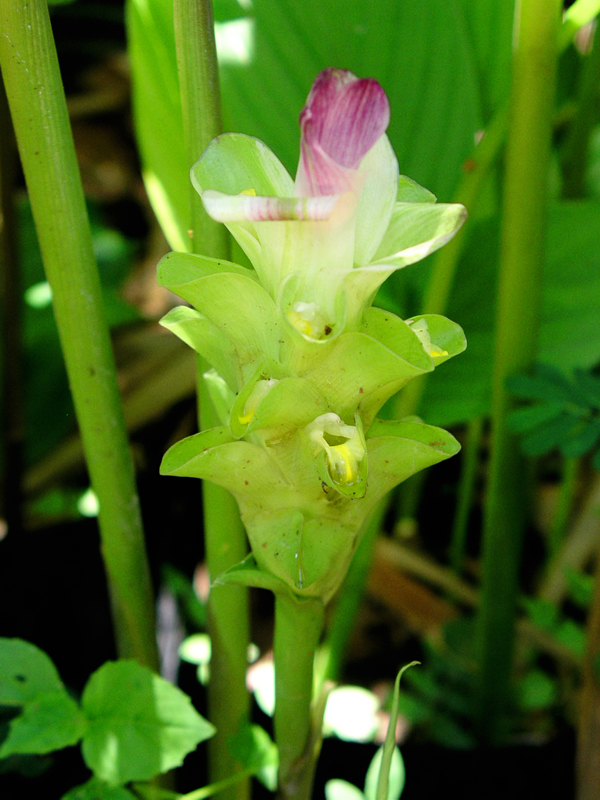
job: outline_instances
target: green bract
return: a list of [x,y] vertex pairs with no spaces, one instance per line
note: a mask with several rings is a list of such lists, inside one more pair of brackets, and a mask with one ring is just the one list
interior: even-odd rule
[[215,138],[192,170],[192,179],[210,216],[225,223],[246,253],[254,270],[213,258],[171,252],[159,265],[159,281],[192,305],[172,310],[161,322],[212,364],[211,386],[227,424],[178,442],[164,457],[161,473],[208,479],[229,489],[238,500],[258,568],[298,595],[329,598],[343,578],[366,517],[386,492],[415,472],[457,453],[459,444],[447,432],[415,421],[381,421],[375,417],[382,405],[412,378],[425,374],[466,347],[461,327],[439,315],[424,315],[407,320],[371,306],[378,287],[393,271],[419,260],[444,244],[460,228],[466,212],[462,206],[436,204],[434,195],[398,173],[397,162],[384,132],[390,115],[386,96],[375,81],[358,79],[343,71],[327,70],[317,77],[300,118],[302,133],[301,158],[295,182],[263,142],[236,133]]

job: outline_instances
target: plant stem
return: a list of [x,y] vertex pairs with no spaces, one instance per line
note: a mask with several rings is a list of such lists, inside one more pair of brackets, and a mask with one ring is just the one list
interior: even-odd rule
[[314,743],[319,740],[312,722],[311,709],[314,657],[323,626],[324,606],[319,599],[299,599],[283,593],[275,596],[275,636],[274,647],[276,694],[276,704],[274,717],[275,737],[279,752],[279,782],[278,795],[281,800],[310,800],[316,756]]
[[[208,687],[209,716],[218,733],[209,741],[209,772],[211,783],[225,781],[242,768],[231,752],[229,741],[249,719],[249,697],[245,682],[249,636],[248,589],[240,586],[212,586],[208,602],[208,624],[212,647],[211,670],[213,676]],[[220,99],[212,4],[209,0],[174,0],[174,25],[187,157],[190,166],[195,163],[209,143],[222,129]],[[206,558],[211,580],[242,560],[247,554],[246,536],[237,505],[231,494],[220,486],[204,481],[202,488]],[[204,210],[200,197],[189,181],[192,250],[217,258],[229,259],[229,239],[225,227],[214,222]],[[206,365],[199,359],[197,384],[200,430],[219,425],[203,377]],[[231,800],[243,800],[249,796],[250,781],[246,778],[227,786],[222,794]]]
[[2,389],[3,405],[2,450],[3,484],[0,510],[11,533],[18,536],[22,526],[22,475],[24,439],[22,353],[22,290],[20,277],[17,242],[18,220],[15,205],[15,191],[18,167],[18,155],[3,81],[0,74],[0,313],[2,327],[0,351],[2,355]]
[[112,352],[90,232],[46,0],[4,0],[0,5],[0,60],[47,276],[53,292],[53,305],[92,484],[100,502],[101,547],[110,586],[119,654],[156,669],[158,664],[154,623],[154,606],[133,467],[123,419]]
[[553,111],[560,0],[522,0],[517,20],[518,40],[514,56],[510,119],[507,144],[492,400],[492,440],[488,490],[484,523],[482,593],[478,627],[480,670],[478,725],[482,739],[497,742],[501,735],[501,718],[506,708],[512,660],[521,541],[525,518],[526,468],[516,437],[510,433],[506,420],[511,408],[511,400],[505,389],[507,376],[528,370],[535,359],[541,300],[547,196]]
[[568,523],[572,508],[579,470],[579,459],[574,457],[564,458],[563,471],[558,504],[551,527],[549,537],[549,561],[555,557],[564,542]]

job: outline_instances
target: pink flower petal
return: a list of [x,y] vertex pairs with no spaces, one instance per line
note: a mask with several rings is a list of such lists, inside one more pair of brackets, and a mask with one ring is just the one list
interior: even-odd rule
[[300,194],[329,194],[356,189],[349,171],[355,171],[364,157],[384,133],[389,123],[389,103],[381,86],[374,79],[358,79],[348,71],[327,69],[317,76],[300,117],[300,124],[302,132],[301,157],[296,184]]

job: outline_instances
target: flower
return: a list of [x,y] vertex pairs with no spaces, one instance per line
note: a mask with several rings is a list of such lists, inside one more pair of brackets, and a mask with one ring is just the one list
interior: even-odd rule
[[[389,103],[381,86],[374,79],[360,79],[345,70],[326,69],[316,77],[300,117],[301,136],[300,157],[295,182],[271,151],[259,140],[238,134],[224,134],[213,141],[192,170],[192,179],[211,218],[226,224],[252,262],[258,278],[277,305],[283,318],[308,341],[325,342],[345,331],[358,329],[364,309],[371,303],[378,287],[393,271],[421,259],[446,242],[461,225],[467,213],[462,205],[436,205],[434,196],[409,181],[410,192],[399,192],[398,164],[385,132],[390,119]],[[416,193],[420,202],[405,202]],[[400,188],[408,186],[404,178]]]
[[379,285],[395,270],[421,259],[447,241],[461,225],[466,213],[463,206],[437,204],[434,195],[399,173],[397,162],[386,134],[390,113],[387,97],[377,81],[330,68],[317,76],[300,115],[300,157],[295,181],[263,142],[237,133],[216,137],[192,169],[192,179],[210,216],[228,225],[255,269],[195,254],[171,252],[159,264],[159,282],[191,303],[171,310],[161,322],[211,363],[210,389],[223,424],[176,443],[164,457],[161,473],[208,479],[229,489],[238,502],[258,569],[250,575],[243,568],[234,578],[271,588],[274,578],[296,594],[329,599],[343,578],[366,519],[387,492],[411,474],[457,453],[458,443],[444,431],[414,420],[386,422],[375,418],[382,405],[413,378],[427,373],[465,348],[464,334],[458,325],[438,315],[420,315],[406,321],[371,304]]

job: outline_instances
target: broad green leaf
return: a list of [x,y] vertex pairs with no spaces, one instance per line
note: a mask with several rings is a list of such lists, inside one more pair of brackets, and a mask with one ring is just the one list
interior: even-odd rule
[[586,401],[594,408],[600,410],[600,377],[586,370],[574,369],[574,377],[576,389],[582,394]]
[[39,695],[64,692],[64,688],[57,671],[50,658],[42,651],[34,645],[21,639],[0,638],[0,705],[12,706],[21,705],[36,699]]
[[476,67],[478,84],[486,121],[488,122],[493,111],[497,110],[506,99],[510,86],[511,66],[513,47],[513,32],[515,15],[514,0],[482,0],[475,2],[468,0],[461,0],[460,4],[465,21],[469,40],[472,46]]
[[324,788],[326,800],[364,800],[364,795],[356,786],[342,779],[332,779],[327,781]]
[[[598,269],[598,254],[600,250],[600,202],[564,202],[551,207],[549,213],[548,236],[538,360],[567,373],[574,368],[589,368],[600,361],[600,338],[598,334],[598,320],[600,316],[600,273]],[[486,414],[489,410],[493,356],[493,338],[498,232],[497,221],[491,220],[473,225],[465,253],[461,261],[449,302],[448,315],[464,328],[468,336],[468,347],[465,353],[445,366],[444,370],[428,381],[420,415],[435,424],[448,425]],[[404,270],[401,281],[410,280],[405,289],[416,286],[408,272]]]
[[136,800],[136,796],[123,786],[112,787],[94,777],[92,777],[89,781],[68,791],[60,800]]
[[63,690],[40,694],[25,704],[22,714],[11,721],[8,736],[0,748],[0,759],[13,754],[44,754],[76,744],[85,733],[86,721],[79,708],[78,704]]
[[278,752],[276,746],[266,731],[258,725],[246,725],[240,732],[230,739],[230,745],[233,756],[242,764],[244,769],[250,771],[273,793],[277,787]]
[[188,696],[171,684],[133,661],[108,662],[93,674],[84,689],[81,705],[89,723],[82,747],[85,762],[98,778],[112,785],[126,783],[133,780],[145,780],[180,765],[186,755],[202,741],[214,735],[215,728],[195,711]]
[[172,2],[168,0],[129,0],[126,7],[126,18],[129,56],[132,69],[132,92],[136,136],[143,164],[143,174],[147,192],[161,226],[172,248],[184,251],[190,248],[190,240],[186,233],[190,227],[189,172],[191,165],[186,161],[181,104],[176,61]]

